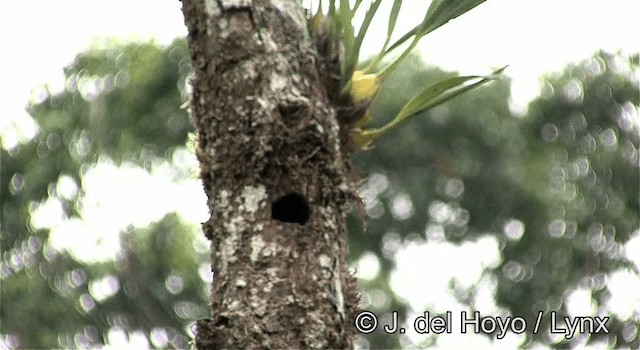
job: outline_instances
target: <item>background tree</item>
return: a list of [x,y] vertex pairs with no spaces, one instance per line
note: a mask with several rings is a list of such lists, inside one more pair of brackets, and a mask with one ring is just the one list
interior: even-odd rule
[[[65,70],[67,89],[56,96],[46,92],[43,100],[30,106],[29,111],[39,126],[39,132],[33,139],[10,150],[2,150],[2,331],[9,347],[31,348],[92,347],[128,334],[132,339],[141,338],[156,347],[188,347],[187,321],[207,314],[201,301],[206,299],[207,288],[195,272],[206,255],[206,246],[194,244],[197,228],[172,214],[142,230],[130,228],[122,232],[121,249],[110,253],[118,257],[113,261],[88,263],[65,251],[54,250],[49,239],[50,228],[37,228],[33,223],[33,215],[47,203],[57,205],[68,220],[81,219],[86,213],[82,178],[92,166],[111,162],[122,165],[133,164],[149,171],[163,163],[170,165],[176,180],[194,175],[172,164],[171,158],[184,150],[187,134],[191,130],[186,111],[178,108],[186,98],[186,76],[191,73],[185,42],[177,41],[165,49],[149,44],[114,45],[108,48],[91,50],[78,56],[73,64]],[[113,182],[103,186],[119,186]]]
[[[465,241],[491,235],[499,242],[502,260],[492,273],[497,283],[496,300],[514,315],[526,317],[530,325],[534,324],[537,311],[566,313],[566,298],[573,290],[586,289],[593,297],[595,314],[612,316],[609,326],[616,337],[608,336],[607,342],[619,346],[634,346],[638,343],[637,314],[612,315],[605,305],[608,298],[606,279],[619,271],[637,272],[620,248],[638,229],[638,123],[632,121],[638,105],[638,87],[632,74],[638,70],[638,58],[599,53],[583,63],[568,67],[563,74],[547,77],[540,97],[532,102],[526,115],[514,118],[508,109],[509,82],[501,82],[465,96],[429,114],[423,121],[379,141],[379,145],[355,160],[372,175],[364,187],[368,216],[366,233],[351,235],[352,255],[356,260],[366,252],[373,252],[380,260],[381,270],[377,278],[370,282],[371,291],[390,291],[389,276],[394,267],[393,251],[387,249],[416,242]],[[403,102],[402,88],[415,89],[419,82],[441,72],[425,70],[418,66],[417,71],[403,70],[397,74],[378,100],[380,117],[394,113]],[[527,333],[528,340],[566,347],[607,336],[580,337],[571,342],[541,332],[537,334]],[[476,290],[462,289],[453,282],[451,292],[474,309]],[[372,302],[369,307],[382,311],[402,309],[403,305],[392,298],[379,309]],[[393,209],[399,201],[410,203],[411,210],[406,216]],[[433,311],[446,312],[433,301]],[[357,220],[349,231],[356,232]]]

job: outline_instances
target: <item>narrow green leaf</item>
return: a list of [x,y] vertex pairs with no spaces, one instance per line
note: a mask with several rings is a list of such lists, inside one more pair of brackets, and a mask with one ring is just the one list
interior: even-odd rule
[[339,30],[337,21],[336,20],[336,10],[335,1],[337,0],[329,0],[329,7],[327,16],[329,17],[329,37],[331,38],[335,38]]
[[391,12],[390,14],[388,27],[387,34],[387,42],[389,42],[397,21],[398,14],[402,4],[402,0],[394,0],[394,4],[392,6]]
[[379,74],[381,80],[384,80],[410,53],[415,47],[418,43],[422,36],[426,33],[429,13],[427,13],[421,24],[417,28],[416,33],[413,40],[410,45],[406,48],[402,54],[397,58],[388,66],[383,69]]
[[371,22],[380,5],[382,0],[374,0],[365,14],[365,17],[357,35],[353,42],[353,46],[348,50],[347,50],[345,62],[343,64],[342,74],[341,78],[344,84],[342,93],[345,94],[349,92],[347,81],[349,81],[358,62],[361,45]]
[[395,0],[391,10],[387,31],[387,36],[381,50],[377,55],[367,67],[363,69],[363,74],[367,74],[371,71],[376,69],[377,65],[382,61],[385,55],[387,48],[389,44],[397,21],[398,14],[402,4],[402,0]]
[[417,95],[404,105],[392,123],[398,123],[415,114],[423,110],[434,100],[448,91],[470,80],[478,79],[483,77],[477,76],[462,76],[460,77],[456,77],[441,81],[424,89],[421,93]]
[[[480,76],[468,76],[456,77],[441,81],[433,85],[428,87],[404,105],[398,114],[391,122],[380,128],[366,131],[368,132],[365,137],[372,137],[374,138],[391,129],[409,118],[429,109],[446,102],[458,96],[487,82],[496,79],[494,78],[508,67],[506,66],[493,72],[491,76],[486,77]],[[474,79],[482,79],[470,85],[462,85]]]
[[[342,84],[347,84],[350,79],[349,70],[353,71],[353,67],[357,64],[358,54],[359,49],[356,45],[356,40],[352,23],[353,13],[350,8],[349,4],[349,0],[340,0],[340,5],[338,9],[339,13],[339,20],[342,25],[341,28],[341,40],[344,46],[345,58],[341,68],[341,80]],[[354,64],[353,61],[357,61]]]
[[435,0],[431,3],[424,21],[405,34],[388,48],[387,53],[401,45],[417,33],[418,29],[424,24],[426,25],[423,36],[433,31],[453,19],[469,11],[487,0]]
[[420,26],[420,24],[419,24],[409,31],[402,36],[402,37],[397,40],[387,49],[385,53],[389,53],[390,52],[399,46],[403,44],[410,38],[415,35],[416,32]]
[[358,9],[360,5],[362,2],[362,0],[356,0],[354,7],[352,11],[355,15],[355,13]]
[[371,5],[365,14],[365,17],[361,26],[359,30],[358,35],[356,39],[356,44],[359,49],[365,36],[371,22],[380,5],[382,0],[375,0]]
[[435,107],[452,99],[481,85],[491,81],[497,79],[499,74],[509,66],[506,66],[492,73],[492,75],[485,77],[481,80],[475,83],[463,86],[460,86],[453,89],[444,93],[431,101],[431,102],[424,105],[412,115],[405,117],[405,119],[431,108]]
[[469,11],[484,2],[486,0],[465,0],[461,1],[457,0],[434,0],[428,12],[429,16],[429,32],[443,25],[449,21]]
[[338,9],[338,17],[337,19],[340,25],[341,36],[342,41],[345,46],[345,51],[350,52],[354,44],[354,31],[352,23],[353,14],[350,8],[349,4],[349,0],[341,0]]
[[316,12],[311,14],[311,17],[309,21],[309,29],[311,33],[315,35],[315,34],[319,33],[320,29],[325,18],[325,16],[323,12],[322,11],[322,0],[320,0],[318,4],[318,6]]

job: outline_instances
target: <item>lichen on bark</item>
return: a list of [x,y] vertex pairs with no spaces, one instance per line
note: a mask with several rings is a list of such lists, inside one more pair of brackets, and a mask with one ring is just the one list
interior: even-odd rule
[[[212,318],[198,321],[195,344],[199,348],[352,348],[354,331],[352,321],[358,302],[357,285],[347,266],[346,211],[354,186],[348,177],[349,160],[344,145],[344,128],[324,83],[328,78],[315,44],[309,36],[303,11],[298,0],[203,0],[197,1],[183,0],[183,8],[194,73],[192,84],[191,112],[198,134],[198,158],[211,216],[203,226],[204,233],[211,241],[213,279],[211,293]],[[272,215],[273,202],[292,194],[304,201],[309,216],[295,222],[282,221]],[[295,212],[301,204],[295,200],[287,210]]]

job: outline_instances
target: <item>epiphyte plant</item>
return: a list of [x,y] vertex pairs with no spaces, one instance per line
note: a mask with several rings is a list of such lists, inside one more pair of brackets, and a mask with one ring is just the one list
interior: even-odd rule
[[[320,0],[316,8],[311,10],[308,17],[310,33],[315,38],[320,54],[330,62],[328,70],[335,70],[334,75],[339,76],[339,84],[331,85],[327,89],[337,88],[339,92],[337,99],[343,105],[350,105],[360,111],[352,121],[352,145],[355,151],[368,149],[375,139],[413,116],[446,102],[497,77],[506,67],[500,68],[488,76],[460,76],[442,80],[427,86],[404,105],[395,117],[383,126],[378,128],[366,128],[372,120],[371,103],[376,96],[385,80],[414,49],[422,38],[448,22],[464,14],[484,2],[486,0],[433,0],[421,22],[391,44],[391,40],[402,4],[402,0],[394,0],[388,19],[386,38],[378,54],[363,69],[356,69],[359,61],[361,45],[370,25],[383,0],[372,0],[357,33],[352,23],[355,15],[360,10],[363,0],[328,0],[328,11],[323,12],[323,1]],[[401,53],[388,62],[383,59],[407,42],[410,42]],[[379,69],[384,61],[386,65]]]

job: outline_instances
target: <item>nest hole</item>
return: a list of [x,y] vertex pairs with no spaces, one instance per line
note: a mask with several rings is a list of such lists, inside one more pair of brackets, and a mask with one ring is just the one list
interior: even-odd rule
[[290,193],[280,198],[272,203],[272,219],[277,220],[281,222],[296,223],[303,225],[307,222],[310,216],[310,208],[308,203],[304,197],[297,193]]
[[302,119],[306,118],[310,115],[310,111],[308,106],[302,103],[289,102],[285,103],[278,104],[278,112],[283,120],[287,127],[292,127],[298,124]]

